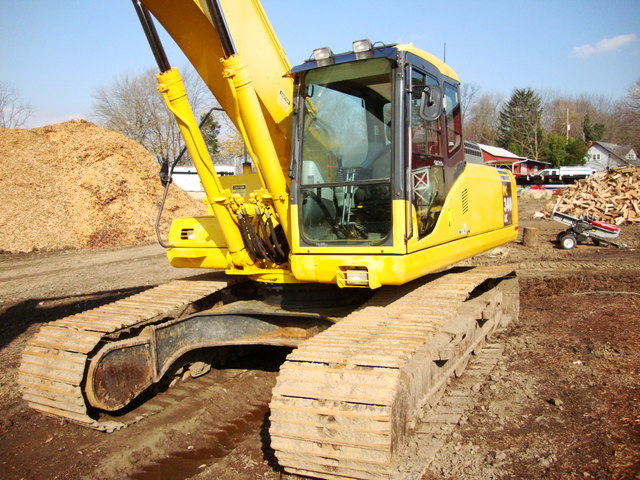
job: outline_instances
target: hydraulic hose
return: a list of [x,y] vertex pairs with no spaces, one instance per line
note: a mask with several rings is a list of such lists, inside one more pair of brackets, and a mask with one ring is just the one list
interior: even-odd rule
[[[160,226],[161,218],[168,193],[169,186],[172,182],[172,177],[175,167],[187,151],[186,145],[184,146],[172,164],[166,170],[162,169],[160,175],[161,181],[164,186],[163,196],[159,207],[154,228],[159,244],[164,248],[173,248],[173,245],[164,241],[160,231]],[[200,129],[208,119],[213,111],[223,111],[223,109],[218,107],[212,107],[202,119],[199,125]]]
[[276,252],[273,244],[269,240],[270,236],[267,230],[267,226],[263,218],[263,214],[260,210],[256,208],[256,216],[258,227],[260,231],[261,237],[260,239],[265,247],[269,254],[269,259],[274,262],[275,262],[278,256]]

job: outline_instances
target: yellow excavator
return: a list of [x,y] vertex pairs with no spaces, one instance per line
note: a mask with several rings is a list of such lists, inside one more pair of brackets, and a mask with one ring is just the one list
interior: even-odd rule
[[[195,377],[203,362],[193,360],[195,353],[222,346],[269,345],[296,347],[282,366],[270,405],[270,439],[280,465],[290,472],[321,478],[387,479],[398,470],[399,451],[416,424],[435,405],[446,386],[491,333],[518,314],[517,282],[509,267],[453,268],[458,261],[517,239],[516,185],[510,172],[465,161],[458,76],[447,64],[410,44],[390,45],[353,41],[352,51],[335,55],[328,47],[314,49],[310,59],[292,69],[258,0],[132,0],[159,67],[158,89],[175,117],[206,194],[207,215],[174,219],[165,244],[172,266],[224,271],[195,279],[175,281],[101,307],[43,325],[24,350],[19,375],[24,398],[35,409],[97,429],[112,430],[122,425],[101,419],[105,411],[113,418],[156,385],[178,364],[186,364]],[[177,70],[170,66],[154,25],[154,17],[178,44],[242,135],[257,172],[220,177],[206,148]]]

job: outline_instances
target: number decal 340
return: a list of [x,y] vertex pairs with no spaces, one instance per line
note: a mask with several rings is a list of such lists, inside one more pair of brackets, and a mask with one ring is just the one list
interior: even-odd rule
[[502,182],[503,215],[503,222],[505,226],[513,224],[513,207],[512,186],[511,182]]

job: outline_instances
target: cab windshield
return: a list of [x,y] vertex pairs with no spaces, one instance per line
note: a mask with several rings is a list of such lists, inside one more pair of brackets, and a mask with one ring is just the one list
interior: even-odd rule
[[308,72],[305,78],[300,180],[301,192],[300,224],[303,240],[317,244],[355,243],[375,244],[382,242],[391,231],[391,202],[390,187],[391,165],[391,62],[387,59],[372,59],[324,67]]

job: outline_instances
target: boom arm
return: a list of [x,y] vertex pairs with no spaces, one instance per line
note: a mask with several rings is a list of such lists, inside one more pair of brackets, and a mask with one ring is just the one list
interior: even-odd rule
[[[225,77],[225,66],[219,60],[228,57],[233,53],[240,53],[244,58],[266,122],[270,137],[284,171],[288,168],[290,144],[289,136],[292,106],[293,80],[285,76],[290,70],[289,62],[259,2],[253,0],[240,2],[233,0],[196,1],[192,0],[142,0],[143,4],[159,21],[182,50],[241,133],[243,128],[234,93]],[[225,32],[217,32],[211,20],[212,15],[208,4],[221,7],[228,31],[232,33],[232,39],[236,52],[226,52],[220,36]],[[248,145],[255,151],[256,145]]]
[[[286,243],[276,229],[281,228],[285,238],[289,238],[289,183],[285,173],[290,149],[287,134],[290,124],[292,80],[279,74],[288,70],[289,66],[259,3],[254,0],[227,3],[231,20],[237,22],[238,32],[262,32],[250,41],[248,35],[232,35],[220,0],[210,0],[198,5],[191,0],[179,0],[169,5],[165,2],[133,0],[161,70],[158,76],[159,89],[179,126],[207,194],[207,200],[220,225],[230,255],[227,265],[233,269],[238,268],[246,274],[246,266],[261,270],[265,264],[256,265],[256,260],[266,260],[270,269],[288,262]],[[149,10],[158,18],[190,59],[207,85],[241,132],[266,189],[255,191],[250,195],[249,202],[228,190],[223,190],[187,102],[184,87],[176,70],[169,67],[149,16]],[[258,83],[254,84],[245,55],[237,49],[237,44],[244,46],[253,62],[266,70],[266,75],[258,68]],[[251,28],[244,28],[248,20]]]

